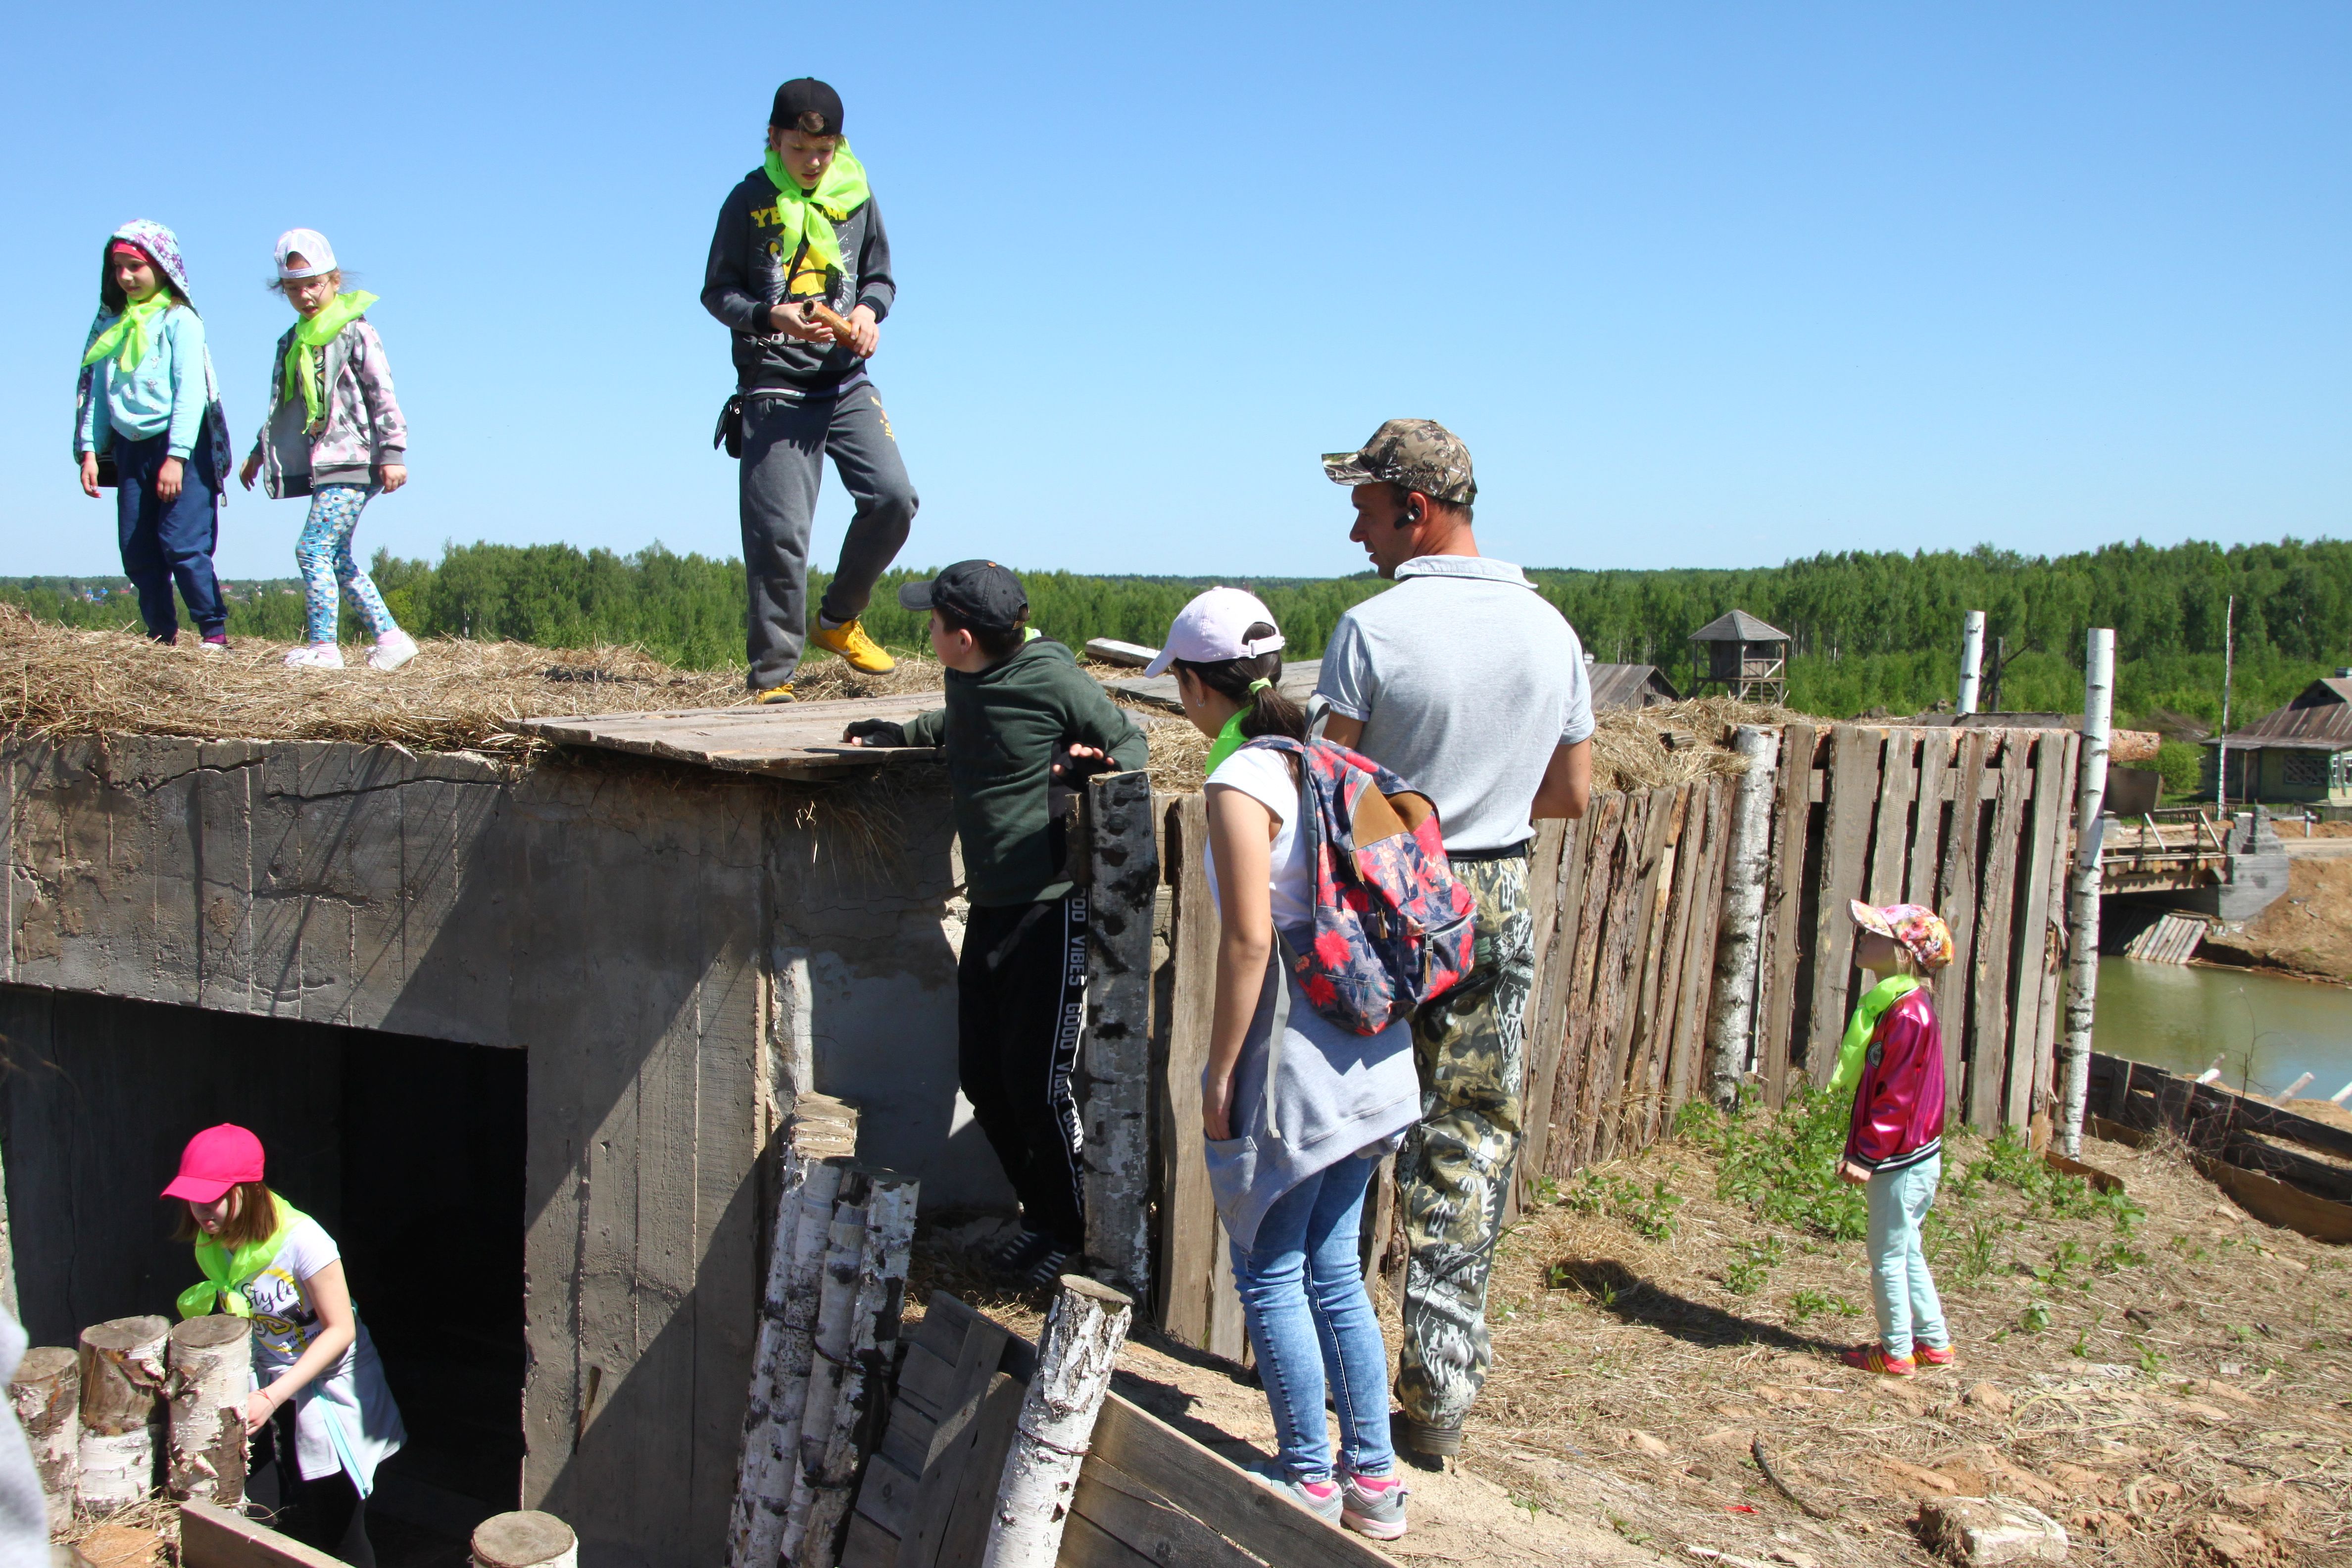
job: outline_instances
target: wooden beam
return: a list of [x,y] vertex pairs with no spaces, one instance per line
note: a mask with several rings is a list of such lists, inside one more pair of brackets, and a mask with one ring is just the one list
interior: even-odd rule
[[180,1568],[343,1568],[339,1560],[218,1505],[193,1498],[180,1503]]
[[1853,924],[1847,903],[1864,895],[1873,816],[1881,786],[1880,762],[1885,749],[1885,731],[1841,724],[1833,729],[1822,855],[1814,922],[1812,997],[1804,1066],[1814,1086],[1825,1086],[1834,1069],[1853,974]]
[[1792,723],[1783,729],[1764,915],[1764,949],[1759,958],[1756,1054],[1767,1102],[1775,1108],[1784,1102],[1793,1050],[1805,866],[1809,833],[1812,770],[1819,731],[1810,724]]
[[1628,796],[1619,791],[1593,797],[1580,838],[1584,847],[1575,941],[1568,945],[1568,990],[1561,1003],[1559,1053],[1548,1117],[1545,1173],[1562,1179],[1580,1164],[1587,1138],[1583,1098],[1601,944],[1605,930],[1605,913]]
[[1082,1046],[1087,1253],[1110,1283],[1132,1298],[1147,1298],[1150,1289],[1150,1029],[1151,926],[1160,880],[1158,836],[1148,773],[1134,771],[1095,777],[1087,784],[1087,848],[1092,870],[1088,887],[1087,1023]]
[[1969,1040],[1969,1121],[1971,1125],[1989,1131],[2001,1121],[2010,1034],[2010,985],[2016,895],[2026,795],[2032,774],[2024,731],[2008,731],[2002,733],[1999,785],[1993,826],[1984,849],[1985,873],[1978,916],[1975,973],[1975,1016]]
[[1556,1131],[1552,1111],[1553,1098],[1567,1047],[1566,1031],[1570,998],[1574,986],[1582,914],[1584,868],[1590,852],[1591,805],[1585,818],[1541,825],[1555,835],[1548,847],[1553,864],[1549,929],[1538,926],[1538,964],[1540,980],[1540,1005],[1529,1006],[1527,1040],[1528,1074],[1523,1103],[1523,1138],[1517,1184],[1524,1198],[1546,1170],[1549,1144]]
[[1952,784],[1950,771],[1961,732],[1951,729],[1931,728],[1920,731],[1919,763],[1913,842],[1903,896],[1904,901],[1937,908],[1937,882],[1945,839],[1946,804]]
[[1920,731],[1909,728],[1890,729],[1883,761],[1872,844],[1866,900],[1879,908],[1900,901],[1908,863],[1912,805],[1919,785],[1916,759]]
[[1984,812],[1981,797],[1990,761],[1999,738],[1995,731],[1974,728],[1962,731],[1956,756],[1951,821],[1937,878],[1936,904],[1955,941],[1955,959],[1936,983],[1936,1006],[1944,1038],[1948,1122],[1962,1120],[1967,1103],[1966,1047],[1974,1011],[1974,946],[1981,878],[1979,872]]
[[1216,1217],[1202,1139],[1201,1074],[1207,1058],[1213,1003],[1213,980],[1219,921],[1210,893],[1205,868],[1206,824],[1204,796],[1197,794],[1178,797],[1166,807],[1164,871],[1173,889],[1169,963],[1173,970],[1160,1108],[1160,1275],[1155,1295],[1160,1329],[1179,1342],[1198,1349],[1208,1349]]

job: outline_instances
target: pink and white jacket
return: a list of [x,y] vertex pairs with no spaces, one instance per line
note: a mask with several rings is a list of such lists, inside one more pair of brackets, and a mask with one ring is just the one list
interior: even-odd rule
[[271,359],[271,402],[254,449],[261,456],[265,492],[275,500],[300,496],[324,485],[366,486],[376,482],[375,470],[387,464],[405,464],[406,434],[382,340],[363,316],[352,321],[317,353],[317,364],[323,424],[316,433],[307,430],[307,402],[298,392],[289,396],[285,389],[285,358],[293,342],[293,327],[278,341]]
[[1930,988],[1922,985],[1896,1001],[1880,1017],[1867,1050],[1853,1109],[1844,1156],[1857,1165],[1874,1172],[1901,1170],[1938,1154],[1945,1116],[1946,1083],[1941,1028],[1934,1011]]

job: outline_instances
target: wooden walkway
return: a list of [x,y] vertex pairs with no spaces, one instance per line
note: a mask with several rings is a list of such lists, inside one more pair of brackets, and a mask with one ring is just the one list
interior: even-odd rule
[[904,721],[941,705],[944,694],[937,691],[887,698],[535,719],[521,722],[522,731],[560,744],[594,747],[735,772],[811,779],[831,778],[855,768],[940,761],[941,751],[927,747],[879,748],[850,747],[842,742],[843,727],[857,719]]

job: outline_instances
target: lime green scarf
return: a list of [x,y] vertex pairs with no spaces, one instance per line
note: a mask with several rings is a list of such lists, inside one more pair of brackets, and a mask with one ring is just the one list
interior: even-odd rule
[[[1237,710],[1221,729],[1207,756],[1204,765],[1204,776],[1213,773],[1220,765],[1245,743],[1247,738],[1242,734],[1240,727],[1244,716],[1254,710],[1254,703]],[[1270,680],[1262,679],[1253,682],[1248,691],[1251,697],[1275,684]]]
[[1831,1097],[1850,1096],[1858,1084],[1868,1047],[1883,1015],[1899,1000],[1920,987],[1921,982],[1914,976],[1897,973],[1882,981],[1867,993],[1855,1008],[1841,1045],[1837,1067],[1826,1091]]
[[337,294],[313,316],[299,321],[284,361],[284,395],[290,398],[299,387],[306,407],[305,431],[315,432],[323,425],[321,398],[317,366],[317,352],[331,341],[352,321],[362,315],[380,297],[363,289]]
[[263,1270],[281,1250],[293,1226],[308,1217],[272,1192],[279,1224],[268,1237],[237,1247],[233,1253],[210,1238],[194,1243],[194,1258],[206,1278],[183,1291],[177,1299],[177,1309],[182,1318],[194,1318],[222,1311],[236,1317],[250,1317],[253,1311],[242,1288]]
[[834,225],[846,218],[870,198],[870,188],[863,167],[844,138],[838,143],[835,157],[814,191],[805,191],[785,169],[772,146],[766,153],[763,168],[777,191],[778,216],[787,239],[783,258],[788,267],[800,247],[792,236],[805,241],[808,258],[834,274],[846,270]]
[[129,302],[114,323],[99,333],[85,353],[81,363],[86,367],[119,353],[118,368],[126,373],[135,370],[152,346],[152,324],[158,324],[174,302],[169,293],[160,289],[142,301]]

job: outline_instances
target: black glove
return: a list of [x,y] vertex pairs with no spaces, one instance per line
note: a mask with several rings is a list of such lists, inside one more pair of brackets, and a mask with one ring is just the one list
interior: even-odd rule
[[877,720],[866,720],[853,722],[846,727],[844,737],[847,742],[862,742],[869,745],[903,746],[908,744],[903,725],[896,721]]

